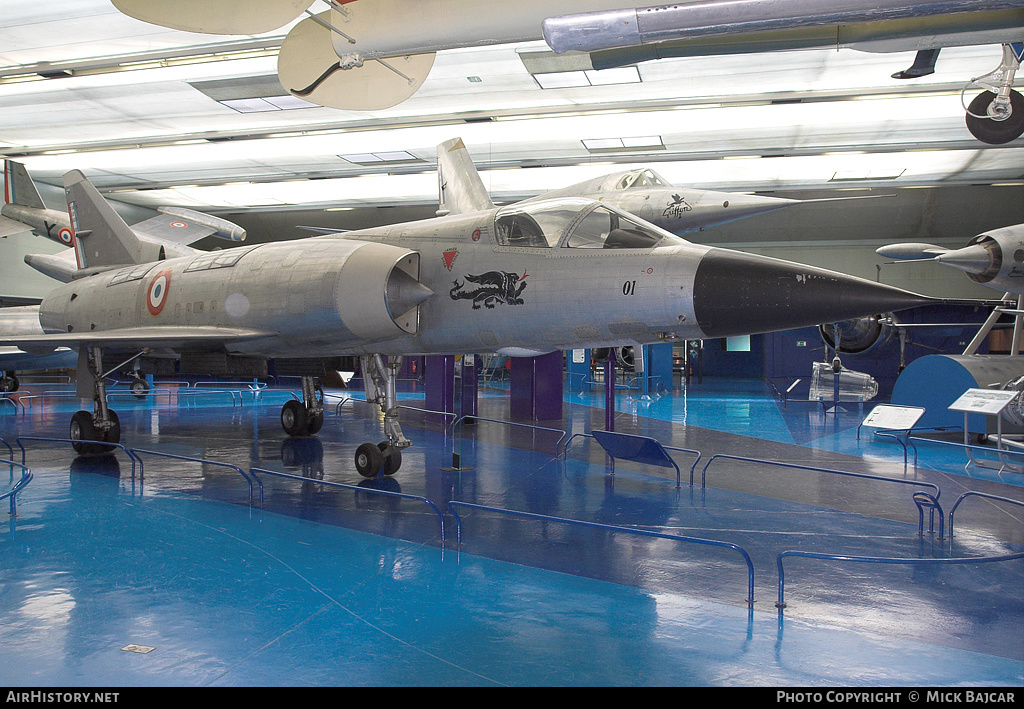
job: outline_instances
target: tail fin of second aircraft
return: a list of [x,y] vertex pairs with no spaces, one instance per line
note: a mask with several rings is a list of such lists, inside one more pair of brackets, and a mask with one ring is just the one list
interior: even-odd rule
[[33,181],[23,163],[10,160],[4,160],[4,198],[6,203],[39,209],[45,209],[46,207]]
[[456,138],[437,145],[437,154],[439,194],[439,205],[438,216],[488,210],[495,207],[461,138]]
[[74,170],[64,174],[64,184],[74,238],[75,252],[79,269],[91,269],[148,262],[165,259],[164,247],[159,244],[140,240],[133,231],[80,171]]

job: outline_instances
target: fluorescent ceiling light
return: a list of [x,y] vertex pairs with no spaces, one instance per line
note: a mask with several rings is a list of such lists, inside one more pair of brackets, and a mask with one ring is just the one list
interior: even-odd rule
[[535,80],[542,89],[572,88],[590,86],[603,86],[633,83],[643,83],[636,65],[627,67],[609,69],[542,73],[532,74]]
[[651,150],[664,150],[665,146],[661,136],[643,136],[639,137],[601,139],[585,139],[581,141],[585,148],[592,153],[616,151]]
[[353,164],[365,165],[384,163],[413,162],[420,162],[421,160],[414,155],[406,151],[381,151],[383,152],[369,153],[343,154],[337,156]]

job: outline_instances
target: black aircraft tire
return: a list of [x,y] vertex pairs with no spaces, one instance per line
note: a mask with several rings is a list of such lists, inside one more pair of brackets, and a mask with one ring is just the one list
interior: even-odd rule
[[303,403],[293,399],[286,402],[283,406],[281,412],[281,421],[282,427],[287,435],[295,437],[305,436],[309,434],[309,425],[306,408]]
[[381,452],[377,445],[367,442],[359,446],[355,453],[355,464],[357,471],[361,476],[369,478],[376,477],[381,470],[384,460]]
[[988,107],[997,96],[991,91],[982,92],[970,103],[966,117],[966,124],[971,134],[980,141],[988,144],[999,145],[1010,142],[1024,134],[1024,96],[1014,90],[1010,90],[1011,112],[1010,116],[1004,120],[999,121],[988,118],[978,118],[974,116],[986,116]]
[[96,441],[105,441],[111,443],[118,443],[120,435],[120,426],[116,414],[111,410],[109,413],[114,425],[104,433],[97,429],[94,423],[92,413],[85,410],[81,410],[73,414],[69,429],[69,438],[73,440],[72,447],[79,455],[88,456],[102,455],[107,454],[112,450],[112,446],[100,444]]
[[[115,411],[108,409],[108,415],[113,425],[102,433],[101,439],[108,443],[119,443],[120,439],[121,430],[119,418]],[[104,452],[108,452],[113,449],[109,447],[104,447]]]
[[319,413],[308,416],[308,420],[307,429],[308,435],[314,435],[320,431],[324,422],[324,414],[322,410]]
[[397,447],[391,444],[390,441],[383,441],[377,445],[382,455],[383,462],[381,468],[381,474],[388,476],[394,475],[399,469],[402,463],[402,457],[401,450]]

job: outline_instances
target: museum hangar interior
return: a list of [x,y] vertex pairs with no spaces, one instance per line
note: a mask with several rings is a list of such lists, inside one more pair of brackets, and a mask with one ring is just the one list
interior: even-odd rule
[[[66,215],[70,196],[96,194],[129,226],[167,214],[171,226],[208,214],[246,230],[241,245],[210,236],[190,244],[205,276],[146,266],[165,257],[86,264],[100,229],[78,224],[72,252],[52,222],[4,211],[0,249],[0,314],[32,311],[52,293],[105,278],[97,297],[108,335],[101,364],[88,327],[46,328],[72,348],[58,364],[41,363],[51,348],[2,322],[5,384],[0,404],[0,440],[11,474],[0,490],[10,507],[1,543],[0,628],[6,653],[0,676],[8,686],[540,686],[1016,686],[1024,682],[1024,404],[1017,403],[1024,363],[1014,350],[1013,249],[981,267],[976,253],[936,263],[934,254],[963,249],[975,236],[1024,224],[1024,139],[982,143],[967,129],[964,106],[1006,55],[999,43],[943,47],[932,73],[909,80],[892,77],[915,62],[915,52],[829,48],[688,55],[589,70],[575,53],[554,55],[543,38],[441,48],[408,97],[387,106],[334,107],[298,98],[283,87],[285,39],[307,16],[258,34],[197,34],[128,17],[107,0],[69,0],[60,6],[10,0],[0,18],[0,141],[8,205],[30,179],[45,207]],[[585,310],[579,292],[598,293],[599,268],[549,264],[570,247],[577,220],[551,254],[501,243],[501,219],[523,201],[624,170],[669,196],[635,216],[691,219],[676,235],[694,245],[781,259],[930,297],[920,307],[780,330],[754,296],[782,292],[733,282],[713,295],[714,305],[742,310],[747,332],[728,337],[664,331],[656,338],[606,341],[566,326],[563,349],[536,352],[500,330],[516,318]],[[176,357],[187,326],[132,348],[134,321],[148,331],[196,283],[183,324],[233,304],[199,294],[265,252],[262,296],[299,316],[314,317],[275,287],[315,267],[316,248],[286,243],[313,238],[342,248],[362,231],[416,235],[416,266],[385,300],[410,310],[425,342],[433,302],[445,302],[444,332],[494,321],[494,349],[395,353],[363,344],[323,361],[315,386],[294,347],[254,367],[211,356]],[[464,216],[438,199],[473,174],[499,212],[492,230],[445,231]],[[523,259],[501,297],[459,302],[457,296],[495,254]],[[117,321],[113,280],[140,282],[138,308],[148,320]],[[439,176],[441,145],[460,147],[473,169]],[[342,272],[344,303],[373,299],[355,267]],[[928,260],[905,261],[880,247],[932,244]],[[514,300],[544,286],[553,304],[538,312]],[[84,435],[116,409],[117,438]],[[638,281],[614,271],[615,296],[628,299]],[[389,87],[405,65],[369,62]],[[379,326],[369,317],[343,327],[347,337]],[[314,417],[293,436],[285,419]],[[266,334],[231,331],[240,343]],[[637,288],[641,308],[657,301]]]

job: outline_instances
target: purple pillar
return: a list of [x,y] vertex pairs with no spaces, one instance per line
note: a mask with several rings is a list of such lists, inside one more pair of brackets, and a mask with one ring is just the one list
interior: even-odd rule
[[460,406],[458,413],[462,416],[477,416],[478,387],[477,376],[478,371],[477,364],[477,355],[464,355],[461,360],[461,376],[457,387]]
[[563,381],[563,352],[557,351],[549,354],[530,358],[512,358],[510,389],[510,415],[513,420],[530,420],[537,421],[558,420],[562,419]]
[[[454,412],[454,356],[446,355],[432,355],[424,357],[425,399],[425,408],[432,411]],[[451,419],[447,417],[432,416],[428,414],[428,420],[436,420],[442,422],[446,422]]]
[[615,348],[610,348],[608,356],[604,364],[605,394],[605,431],[614,431],[615,397]]

